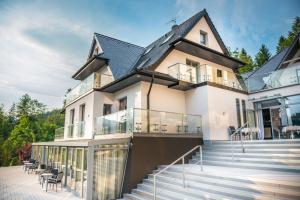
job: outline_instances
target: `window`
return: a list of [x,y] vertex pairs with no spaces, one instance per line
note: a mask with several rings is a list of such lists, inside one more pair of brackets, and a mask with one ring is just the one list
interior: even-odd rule
[[127,97],[120,99],[119,102],[119,110],[121,111],[122,110],[126,110],[127,108]]
[[111,110],[112,106],[111,104],[104,104],[103,107],[103,115],[106,115],[111,114]]
[[162,45],[168,41],[174,34],[174,33],[170,34],[169,36],[165,35],[165,39],[162,41],[160,45]]
[[242,100],[242,109],[243,119],[244,125],[247,121],[247,115],[246,104],[245,100]]
[[236,107],[237,119],[238,127],[241,127],[241,115],[240,106],[240,102],[238,98],[236,98]]
[[85,121],[85,104],[81,104],[83,105],[80,105],[80,112],[79,115],[80,113],[79,120],[81,121]]
[[217,69],[217,77],[220,78],[222,77],[222,70]]
[[72,125],[74,124],[74,121],[75,109],[71,109],[73,110],[70,110],[70,122],[69,120],[71,126]]
[[201,30],[200,31],[200,44],[205,45],[207,45],[207,33]]
[[198,62],[193,61],[189,59],[186,59],[186,64],[190,66],[197,67],[201,64]]
[[98,55],[99,53],[99,48],[97,46],[94,51],[94,55]]

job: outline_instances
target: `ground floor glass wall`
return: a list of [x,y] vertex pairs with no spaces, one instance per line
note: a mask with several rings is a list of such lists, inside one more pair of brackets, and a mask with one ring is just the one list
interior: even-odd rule
[[85,197],[87,188],[87,148],[75,147],[48,146],[40,146],[36,145],[38,146],[33,146],[32,154],[34,159],[39,160],[41,164],[45,164],[48,166],[63,172],[65,177],[63,183],[68,189],[74,193],[79,196]]
[[93,184],[93,194],[92,196],[94,200],[116,199],[121,196],[121,191],[124,175],[126,163],[128,152],[128,143],[124,144],[120,144],[100,145],[96,146],[94,150],[94,161]]

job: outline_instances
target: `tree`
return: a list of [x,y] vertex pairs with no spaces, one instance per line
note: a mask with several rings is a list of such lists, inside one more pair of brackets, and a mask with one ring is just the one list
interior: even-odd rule
[[44,111],[45,113],[45,105],[39,102],[35,99],[31,99],[31,97],[27,94],[26,94],[22,96],[19,101],[16,105],[15,114],[16,112],[16,117],[19,118],[23,116],[36,116],[42,114]]
[[240,68],[239,67],[239,72],[241,73],[245,73],[253,70],[255,66],[253,60],[251,56],[247,54],[246,50],[243,47],[239,53],[239,54],[238,58],[245,63],[245,66],[244,66]]
[[292,25],[291,31],[288,32],[288,36],[287,37],[281,36],[278,41],[277,48],[276,46],[277,53],[281,52],[284,49],[290,46],[295,39],[297,35],[300,31],[300,17],[296,17],[293,22]]
[[258,53],[256,54],[255,59],[255,63],[257,67],[261,67],[263,65],[271,58],[271,54],[269,50],[266,46],[267,45],[262,44],[262,46],[260,48]]

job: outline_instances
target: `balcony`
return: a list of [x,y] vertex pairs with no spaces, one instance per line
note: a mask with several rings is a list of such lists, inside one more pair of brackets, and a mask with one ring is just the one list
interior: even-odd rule
[[190,66],[185,64],[179,63],[173,65],[168,68],[168,74],[173,77],[181,81],[188,82],[186,83],[196,84],[206,82],[210,82],[222,85],[236,89],[241,90],[245,90],[238,79],[242,80],[241,79],[240,75],[226,70],[222,70],[212,66],[204,64],[199,66]]
[[295,63],[295,64],[287,68],[279,70],[274,71],[270,73],[259,74],[254,76],[249,77],[246,81],[247,89],[248,87],[249,92],[254,92],[264,90],[273,89],[291,85],[299,84],[300,82],[300,63]]
[[75,87],[69,92],[66,95],[66,104],[68,104],[72,102],[83,95],[95,88],[100,88],[109,83],[113,81],[113,77],[114,76],[105,74],[97,73],[92,73],[92,74],[82,81]]
[[102,135],[123,133],[127,133],[154,134],[163,134],[167,135],[176,134],[191,134],[202,135],[202,121],[201,116],[197,115],[188,115],[177,113],[158,111],[140,109],[134,108],[136,109],[130,109],[99,117],[96,120],[96,135]]
[[72,125],[68,125],[67,128],[67,134],[68,138],[73,138],[74,128],[74,124],[70,124]]
[[85,121],[80,121],[82,122],[78,122],[77,125],[77,137],[83,137],[85,134]]
[[64,127],[60,127],[60,128],[55,129],[55,136],[54,140],[56,141],[57,140],[63,140],[64,138]]

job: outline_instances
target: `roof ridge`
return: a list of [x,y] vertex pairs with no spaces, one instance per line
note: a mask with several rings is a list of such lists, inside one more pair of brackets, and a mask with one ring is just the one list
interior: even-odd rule
[[134,46],[140,48],[144,49],[146,48],[132,43],[121,40],[113,37],[102,34],[95,32],[94,33],[94,34],[108,38],[115,40],[119,42]]

